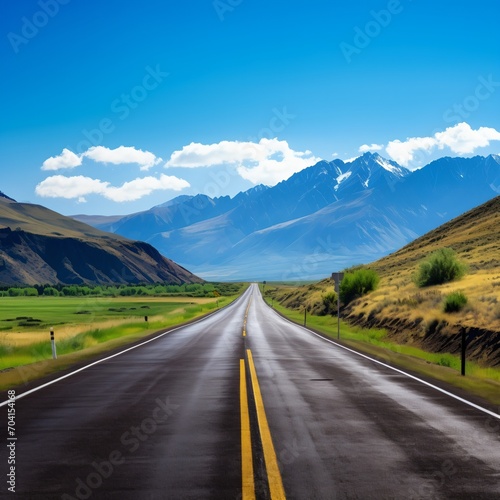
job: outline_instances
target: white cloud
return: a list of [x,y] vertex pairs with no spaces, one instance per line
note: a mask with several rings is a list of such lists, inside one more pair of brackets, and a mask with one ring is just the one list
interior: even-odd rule
[[106,163],[119,164],[134,163],[139,165],[141,170],[147,170],[161,162],[163,160],[157,157],[151,152],[139,150],[133,147],[120,146],[114,149],[110,149],[102,146],[94,146],[81,155],[97,162]]
[[183,147],[181,151],[174,151],[165,166],[170,167],[196,168],[201,167],[208,167],[216,165],[231,164],[247,160],[255,160],[262,155],[263,151],[258,144],[250,142],[226,141],[220,141],[222,142],[208,145],[193,142],[188,145]]
[[119,187],[108,187],[104,195],[108,199],[117,202],[134,201],[150,194],[154,191],[161,190],[167,190],[180,191],[185,188],[190,187],[190,185],[186,180],[173,176],[168,176],[162,173],[159,178],[150,176],[142,178],[138,178],[125,183]]
[[360,153],[364,153],[372,151],[379,151],[383,149],[384,147],[384,145],[376,144],[375,143],[370,145],[365,144],[361,146],[360,145],[359,151]]
[[104,194],[108,188],[109,183],[83,176],[76,176],[68,177],[61,175],[55,175],[47,178],[37,185],[35,189],[36,194],[42,197],[49,198],[59,198],[72,199],[76,198],[84,202],[84,196],[91,194]]
[[71,151],[65,148],[59,156],[51,157],[44,161],[41,168],[43,170],[57,170],[67,168],[73,168],[82,165],[82,158]]
[[351,163],[357,159],[358,157],[359,159],[358,155],[357,157],[354,157],[346,159],[343,160],[344,163]]
[[138,164],[141,170],[148,170],[159,163],[163,160],[148,151],[143,151],[132,147],[120,146],[114,149],[110,149],[102,146],[95,146],[78,155],[65,148],[59,156],[52,157],[44,161],[42,166],[42,170],[58,170],[68,168],[73,168],[82,165],[83,158],[88,158],[100,163],[125,164],[131,163]]
[[435,139],[430,137],[423,137],[419,138],[409,138],[404,142],[397,140],[392,141],[388,143],[386,150],[390,157],[398,163],[406,167],[413,161],[415,160],[415,153],[420,150],[430,153],[436,145]]
[[57,175],[49,177],[37,185],[35,191],[38,196],[49,198],[55,198],[76,199],[80,202],[86,201],[85,197],[92,194],[99,195],[116,202],[135,201],[157,190],[170,190],[179,191],[190,186],[189,182],[174,176],[169,176],[162,174],[159,178],[151,177],[138,178],[126,183],[119,187],[111,186],[109,182],[82,176],[76,176],[68,177],[61,175]]
[[[40,197],[74,199],[84,203],[87,195],[98,195],[116,202],[134,201],[150,194],[154,191],[163,190],[179,191],[191,186],[186,180],[173,176],[162,174],[158,177],[151,176],[135,179],[124,183],[120,186],[113,186],[110,182],[85,176],[70,176],[56,175],[48,177],[37,185],[35,191]],[[115,149],[111,149],[100,146],[96,146],[79,155],[75,154],[68,149],[64,149],[60,156],[47,159],[42,166],[42,170],[57,170],[65,168],[72,168],[81,165],[84,158],[88,158],[96,162],[117,164],[134,163],[140,166],[140,170],[147,170],[163,160],[150,152],[130,147],[121,146]]]
[[448,128],[445,131],[436,133],[431,137],[419,137],[407,138],[406,141],[395,140],[389,142],[386,148],[387,153],[397,162],[403,166],[407,166],[415,160],[419,151],[429,154],[436,148],[442,150],[448,147],[452,153],[461,154],[468,154],[473,153],[479,148],[489,146],[491,141],[500,141],[500,132],[493,128],[485,127],[481,127],[477,130],[473,130],[470,125],[464,122]]
[[491,141],[500,141],[500,132],[493,128],[485,127],[481,127],[475,131],[466,123],[460,123],[453,127],[448,128],[444,132],[436,133],[434,137],[436,138],[440,150],[448,146],[453,152],[460,154],[465,154],[472,153],[479,148],[489,146]]
[[255,184],[263,183],[269,185],[273,185],[289,177],[293,174],[321,160],[313,155],[310,151],[300,152],[292,150],[286,141],[281,141],[276,138],[272,139],[262,138],[258,143],[252,142],[226,141],[208,145],[197,143],[192,143],[173,153],[165,166],[170,167],[196,168],[227,164],[234,165],[241,177]]

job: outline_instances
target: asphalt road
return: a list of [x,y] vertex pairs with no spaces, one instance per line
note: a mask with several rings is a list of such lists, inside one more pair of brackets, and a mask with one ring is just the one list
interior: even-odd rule
[[[246,498],[335,499],[412,499],[429,498],[500,499],[500,420],[495,413],[488,413],[381,364],[344,349],[282,319],[263,302],[255,285],[232,305],[203,320],[170,333],[19,398],[27,389],[16,388],[14,440],[8,440],[8,404],[0,407],[0,420],[4,429],[4,444],[0,449],[0,467],[5,481],[0,486],[1,497],[32,499],[235,499]],[[15,458],[15,494],[8,491],[9,456]]]

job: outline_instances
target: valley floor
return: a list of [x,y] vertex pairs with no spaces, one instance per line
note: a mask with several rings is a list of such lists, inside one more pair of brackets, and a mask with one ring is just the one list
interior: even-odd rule
[[[206,298],[190,297],[88,297],[2,297],[0,304],[0,390],[26,384],[34,380],[65,369],[80,362],[98,357],[104,353],[136,342],[160,330],[173,327],[190,321],[230,303],[236,296]],[[54,329],[56,343],[57,359],[52,359],[49,328]]]

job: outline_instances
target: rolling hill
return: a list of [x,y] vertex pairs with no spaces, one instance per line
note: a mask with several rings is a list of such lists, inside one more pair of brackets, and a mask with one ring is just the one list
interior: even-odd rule
[[[362,324],[387,328],[397,340],[422,346],[428,350],[435,351],[460,352],[459,334],[464,328],[467,333],[470,357],[492,366],[500,366],[500,231],[500,197],[496,197],[430,232],[394,253],[369,266],[379,272],[382,278],[380,288],[365,300],[360,300],[353,304],[349,313],[351,320]],[[456,252],[459,259],[467,265],[468,273],[460,280],[442,285],[418,289],[412,281],[412,277],[422,260],[438,248],[451,248]],[[468,304],[460,313],[445,313],[442,309],[443,300],[450,292],[461,291],[467,296]]]
[[[398,343],[414,345],[429,351],[459,353],[461,332],[465,330],[469,344],[469,357],[490,366],[500,366],[500,231],[500,197],[496,197],[429,232],[393,253],[366,266],[377,271],[381,279],[377,290],[351,303],[344,309],[343,314],[352,323],[362,326],[386,329],[390,338]],[[461,261],[467,265],[468,271],[464,278],[443,285],[419,288],[414,283],[412,278],[420,263],[436,250],[442,248],[452,248]],[[285,289],[276,297],[289,307],[300,308],[305,304],[311,312],[321,312],[322,297],[328,292],[332,291],[333,283],[331,279],[326,279],[316,284]],[[444,313],[442,307],[445,296],[454,291],[461,291],[467,296],[468,304],[460,313]]]
[[143,242],[130,240],[124,237],[104,232],[38,205],[19,203],[4,195],[0,197],[0,286],[42,284],[93,284],[146,283],[163,282],[175,284],[197,282],[203,281],[171,260],[164,257],[152,246]]

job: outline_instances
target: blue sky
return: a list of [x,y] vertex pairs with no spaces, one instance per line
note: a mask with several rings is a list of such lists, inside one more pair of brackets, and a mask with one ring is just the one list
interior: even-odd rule
[[369,149],[415,169],[442,155],[500,154],[500,36],[497,29],[500,10],[497,0],[457,1],[400,0],[346,1],[192,0],[160,1],[6,0],[0,22],[2,114],[0,137],[2,172],[0,190],[17,200],[41,204],[65,214],[124,214],[146,209],[182,194],[233,195],[258,183],[273,184],[320,159],[350,159]]

